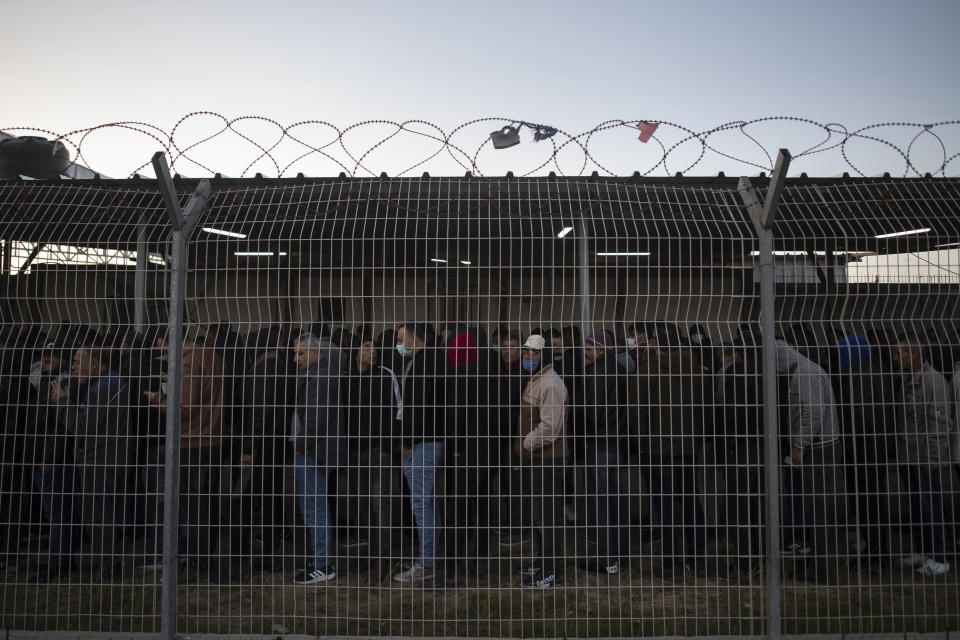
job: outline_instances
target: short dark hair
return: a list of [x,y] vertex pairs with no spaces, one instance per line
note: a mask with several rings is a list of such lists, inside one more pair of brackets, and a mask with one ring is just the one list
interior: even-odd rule
[[427,343],[431,341],[435,335],[433,328],[429,323],[404,323],[398,328],[403,328],[411,332],[423,342]]
[[548,330],[544,336],[544,337],[549,339],[558,338],[563,339],[563,331],[557,328],[553,328]]

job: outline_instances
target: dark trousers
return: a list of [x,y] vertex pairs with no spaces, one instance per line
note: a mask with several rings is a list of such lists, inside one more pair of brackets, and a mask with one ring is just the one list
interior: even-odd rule
[[564,518],[563,514],[565,465],[563,459],[535,460],[511,468],[510,477],[512,503],[511,508],[511,527],[523,523],[531,527],[539,556],[534,564],[542,570],[542,575],[559,575],[565,553]]
[[728,443],[724,455],[727,482],[726,509],[726,527],[728,539],[736,545],[739,567],[748,572],[752,572],[761,561],[764,545],[763,507],[764,492],[763,469],[761,462],[760,442],[757,438],[741,436],[733,443]]
[[628,557],[629,526],[628,503],[620,488],[620,470],[621,460],[616,445],[608,446],[590,443],[586,446],[584,462],[586,472],[588,521],[597,529],[597,560],[604,566]]
[[76,522],[90,537],[91,565],[107,567],[118,564],[121,560],[119,552],[122,545],[125,509],[129,478],[127,466],[117,461],[108,460],[97,462],[78,462],[77,468],[82,490],[77,498]]
[[400,493],[401,464],[399,457],[388,450],[374,448],[360,453],[356,482],[359,492],[357,503],[359,510],[357,521],[360,526],[367,529],[368,535],[370,558],[390,561],[393,538],[392,517],[392,499]]
[[935,467],[933,471],[926,471],[918,465],[903,465],[899,470],[910,500],[910,509],[914,548],[918,553],[930,557],[938,562],[946,562],[946,538],[940,469]]
[[56,465],[45,471],[34,470],[34,488],[40,492],[43,508],[49,523],[48,567],[68,567],[71,561],[75,534],[73,526],[73,508],[75,485],[75,473],[72,465]]
[[839,441],[825,446],[808,447],[805,451],[802,465],[798,467],[788,466],[785,481],[785,487],[790,506],[790,533],[786,540],[811,547],[814,555],[813,562],[822,568],[826,568],[828,551],[831,544],[837,545],[834,509],[837,504],[838,472],[843,464],[843,448]]
[[864,436],[854,436],[848,440],[846,455],[847,470],[854,483],[852,489],[855,493],[855,515],[859,533],[866,542],[865,557],[884,558],[889,552],[887,529],[889,522],[887,467],[888,456],[886,444],[883,438],[875,434]]
[[[282,438],[271,437],[260,440],[260,445],[254,453],[252,466],[245,468],[240,467],[241,450],[234,448],[229,455],[232,465],[226,518],[230,527],[230,553],[233,561],[251,556],[251,535],[256,531],[262,536],[263,555],[268,557],[278,552],[284,530],[284,478],[287,449],[286,443]],[[260,524],[255,524],[255,502],[260,505]]]
[[445,460],[442,512],[445,554],[448,561],[461,561],[468,560],[470,539],[475,533],[476,541],[476,558],[489,558],[489,539],[493,505],[491,495],[494,485],[489,463],[476,461],[475,456],[447,454]]
[[[199,559],[207,560],[211,552],[214,532],[220,525],[220,471],[222,460],[221,446],[211,446],[179,449],[179,507],[178,552]],[[148,483],[150,491],[154,494],[156,507],[150,511],[153,519],[152,534],[148,534],[148,552],[152,548],[156,556],[162,554],[164,452],[162,448],[151,449]]]
[[684,554],[686,550],[684,542],[689,546],[689,551],[693,556],[702,559],[705,554],[705,514],[696,494],[696,476],[693,456],[673,457],[650,455],[650,491],[653,498],[653,507],[659,512],[661,528],[662,554],[665,562],[682,563]]

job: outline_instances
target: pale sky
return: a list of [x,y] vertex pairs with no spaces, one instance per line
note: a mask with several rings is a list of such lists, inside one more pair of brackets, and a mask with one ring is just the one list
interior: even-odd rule
[[[168,132],[182,115],[203,109],[227,116],[262,115],[288,125],[301,120],[326,120],[342,128],[364,119],[423,119],[448,131],[468,120],[497,116],[546,124],[577,134],[609,119],[670,121],[700,132],[730,121],[783,114],[856,128],[879,122],[935,122],[960,118],[960,86],[958,82],[960,3],[955,0],[900,1],[704,2],[342,2],[31,2],[0,0],[4,26],[0,57],[4,87],[0,111],[0,130],[29,126],[63,132],[113,121],[147,121]],[[125,177],[160,147],[142,135],[115,132],[93,133],[83,145],[88,166],[114,177]],[[602,135],[591,149],[603,165],[618,175],[648,169],[660,157],[653,143],[639,143],[636,132],[620,128]],[[503,151],[484,150],[479,159],[485,175],[530,171],[550,155],[549,142],[533,143],[525,131],[522,145]],[[197,149],[197,158],[215,170],[237,176],[258,154],[234,135]],[[776,122],[750,130],[773,153],[783,145],[796,154],[822,140],[820,129]],[[410,136],[390,142],[366,162],[370,169],[394,174],[435,150]],[[904,172],[903,160],[882,145],[852,142],[848,153],[866,175]],[[835,175],[849,169],[837,150],[795,162],[791,174]],[[761,170],[709,153],[688,175],[752,175]],[[738,133],[715,137],[718,149],[766,165],[764,153]],[[936,171],[944,153],[930,135],[916,141],[920,171]],[[177,140],[190,143],[220,129],[217,120],[193,119]],[[332,163],[311,158],[287,171],[333,176],[342,169]],[[472,154],[495,126],[484,122],[456,139]],[[348,138],[350,150],[361,150],[391,128],[366,127]],[[274,144],[276,129],[247,122],[242,130],[264,144]],[[671,158],[670,173],[684,169],[700,152],[690,144]],[[424,168],[437,174],[462,174],[463,169],[443,155]],[[960,151],[960,125],[940,129],[949,156]],[[906,147],[916,130],[883,129],[872,133]],[[281,165],[296,158],[302,148],[289,142],[276,150]],[[561,155],[563,173],[579,173],[582,154]],[[320,127],[300,129],[307,141],[330,139]],[[183,160],[176,167],[186,175],[207,175],[203,170]],[[680,132],[660,127],[665,144],[680,140]],[[272,165],[262,160],[249,170],[277,175]],[[947,166],[946,175],[960,175],[960,157]]]

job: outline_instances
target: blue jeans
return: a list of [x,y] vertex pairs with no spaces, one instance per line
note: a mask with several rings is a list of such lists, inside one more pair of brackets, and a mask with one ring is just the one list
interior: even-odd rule
[[332,537],[332,522],[327,499],[328,469],[318,467],[315,456],[296,454],[295,459],[295,471],[302,517],[309,530],[314,555],[313,568],[323,568],[331,564],[330,551]]
[[48,563],[49,568],[68,566],[71,560],[73,541],[72,514],[73,510],[73,497],[75,481],[74,467],[58,465],[49,471],[35,470],[33,476],[35,487],[40,491],[43,509],[49,521],[49,540]]
[[438,520],[434,495],[435,479],[437,468],[442,464],[444,449],[443,442],[426,442],[413,445],[412,455],[402,457],[403,470],[411,495],[411,506],[419,531],[421,563],[428,568],[434,565],[436,550],[436,531]]
[[910,500],[911,523],[914,531],[914,548],[923,555],[928,556],[938,562],[946,562],[946,532],[943,503],[940,469],[936,468],[932,471],[927,471],[916,465],[900,466],[900,473]]

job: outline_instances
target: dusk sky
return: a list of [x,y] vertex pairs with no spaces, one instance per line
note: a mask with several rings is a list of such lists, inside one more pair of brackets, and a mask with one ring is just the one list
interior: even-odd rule
[[[496,116],[552,125],[573,134],[610,119],[670,121],[699,132],[727,122],[769,116],[793,116],[855,128],[879,122],[935,122],[960,118],[957,64],[960,59],[960,1],[648,2],[303,2],[2,2],[5,28],[0,47],[5,89],[0,114],[0,129],[20,135],[19,127],[36,127],[61,133],[113,121],[141,121],[169,131],[182,115],[205,109],[227,116],[262,115],[286,125],[303,120],[327,120],[342,129],[364,119],[423,119],[448,131],[472,119]],[[93,133],[84,144],[86,164],[108,175],[122,178],[148,159],[159,143],[139,134],[111,132]],[[659,159],[655,141],[639,143],[636,132],[621,127],[598,137],[591,150],[606,169],[618,174],[647,169]],[[549,142],[533,143],[527,131],[520,146],[496,152],[487,148],[478,159],[486,174],[531,170],[550,154]],[[195,152],[204,165],[238,176],[258,154],[236,136],[223,136]],[[815,127],[774,123],[750,129],[771,153],[783,145],[795,154],[820,142],[824,133]],[[409,136],[390,142],[364,162],[370,169],[394,174],[437,149]],[[849,147],[850,156],[868,176],[886,171],[903,176],[904,160],[881,144],[856,142]],[[793,172],[832,176],[849,169],[837,150],[796,161]],[[766,156],[741,134],[730,132],[714,138],[718,150],[765,165]],[[710,152],[689,174],[755,174],[760,170]],[[916,142],[920,171],[936,171],[944,153],[928,134]],[[217,120],[200,118],[189,121],[177,139],[188,144],[220,129]],[[348,148],[361,151],[391,128],[368,127],[353,133]],[[289,169],[313,175],[337,174],[341,169],[332,162],[309,159]],[[474,153],[496,123],[481,123],[457,139]],[[247,122],[242,130],[262,144],[274,144],[277,132],[269,126]],[[672,155],[669,173],[684,169],[701,151],[691,144]],[[872,132],[905,148],[917,130],[885,129]],[[950,154],[960,152],[960,126],[937,128]],[[425,167],[435,174],[464,171],[445,156]],[[561,155],[564,173],[579,173],[583,153]],[[296,158],[303,148],[289,142],[276,150],[281,164]],[[306,127],[302,135],[310,141],[329,140],[329,131]],[[663,126],[657,133],[668,146],[684,134]],[[205,175],[203,170],[183,160],[176,167],[187,175]],[[263,160],[249,170],[277,174],[271,164]],[[946,175],[960,175],[960,158],[947,165]]]

